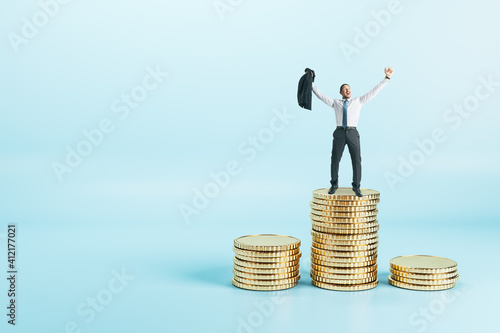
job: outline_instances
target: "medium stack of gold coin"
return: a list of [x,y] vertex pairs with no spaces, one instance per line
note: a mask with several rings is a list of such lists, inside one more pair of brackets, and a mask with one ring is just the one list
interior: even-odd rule
[[377,270],[378,224],[377,215],[378,211],[376,206],[380,199],[380,193],[374,190],[362,189],[363,197],[357,197],[351,188],[340,188],[332,195],[328,194],[328,188],[313,190],[313,199],[310,204],[311,210],[310,218],[312,222],[311,275],[313,285],[325,289],[341,291],[355,291],[371,289],[378,285]]
[[299,267],[299,261],[301,256],[300,247],[301,241],[295,237],[270,234],[263,234],[259,235],[252,235],[240,237],[234,240],[234,245],[233,250],[235,254],[233,261],[233,271],[234,275],[232,281],[233,285],[242,289],[267,291],[288,289],[297,285],[300,278]]
[[402,256],[396,257],[390,260],[390,268],[391,274],[389,277],[389,283],[394,286],[406,289],[425,291],[432,291],[449,289],[454,287],[459,278],[457,268],[457,263],[450,259],[439,257],[423,255],[412,255],[408,256]]

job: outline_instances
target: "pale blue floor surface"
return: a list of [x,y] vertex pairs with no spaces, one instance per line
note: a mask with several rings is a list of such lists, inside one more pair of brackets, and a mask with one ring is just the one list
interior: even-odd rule
[[[309,269],[310,223],[306,220],[283,228],[256,223],[255,232],[282,232],[302,238],[301,280],[297,287],[279,292],[257,292],[242,290],[232,286],[232,241],[249,229],[242,221],[231,228],[212,228],[206,225],[190,226],[169,224],[161,226],[138,222],[136,226],[123,225],[115,221],[104,224],[93,222],[64,227],[41,227],[19,225],[19,273],[18,326],[4,330],[10,332],[65,332],[65,326],[74,322],[82,332],[307,332],[314,330],[334,332],[492,332],[497,330],[498,291],[498,227],[476,227],[458,226],[452,229],[427,224],[416,227],[386,225],[381,221],[379,253],[379,286],[373,290],[358,292],[338,292],[319,289],[310,284]],[[387,284],[390,257],[407,254],[427,254],[445,256],[457,261],[460,279],[455,289],[439,292],[418,292],[396,288]],[[113,270],[124,273],[130,277],[120,292],[109,293]],[[89,299],[97,297],[105,304],[93,316],[89,306],[84,305]]]

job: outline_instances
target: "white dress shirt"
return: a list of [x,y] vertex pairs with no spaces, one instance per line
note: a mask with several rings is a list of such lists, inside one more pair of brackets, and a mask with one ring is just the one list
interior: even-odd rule
[[[376,85],[372,90],[365,94],[361,96],[348,99],[347,118],[347,126],[352,127],[356,127],[359,120],[359,116],[362,106],[377,95],[381,90],[388,82],[388,80],[384,78],[381,82]],[[323,95],[313,82],[312,86],[314,94],[326,104],[334,109],[336,118],[337,126],[342,126],[343,116],[343,109],[344,99],[333,99],[327,96]]]

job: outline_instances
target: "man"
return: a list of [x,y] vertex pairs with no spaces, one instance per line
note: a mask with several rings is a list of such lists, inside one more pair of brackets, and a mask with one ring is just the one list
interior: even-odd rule
[[361,109],[367,102],[377,95],[380,91],[388,82],[393,73],[393,69],[389,67],[384,69],[386,77],[370,91],[364,95],[359,97],[351,98],[351,92],[349,84],[343,84],[340,88],[340,93],[343,99],[332,99],[322,94],[313,81],[312,84],[313,93],[326,104],[334,109],[336,119],[337,127],[333,133],[333,137],[331,161],[331,187],[327,193],[334,194],[338,187],[338,174],[339,164],[346,144],[347,144],[351,158],[353,170],[353,176],[352,189],[358,197],[363,197],[360,189],[361,173],[361,162],[359,133],[356,128],[358,122]]

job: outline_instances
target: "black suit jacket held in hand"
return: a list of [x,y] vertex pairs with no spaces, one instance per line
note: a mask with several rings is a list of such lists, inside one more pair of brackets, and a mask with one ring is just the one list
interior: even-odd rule
[[[305,73],[300,79],[298,85],[297,97],[299,106],[306,109],[311,110],[312,106],[312,82],[314,82],[315,74],[313,70],[306,68]],[[312,76],[310,73],[308,72],[312,72]]]

